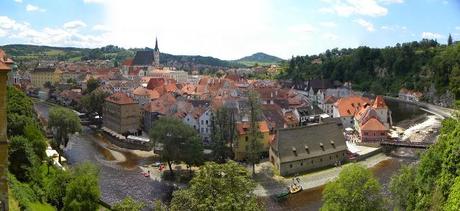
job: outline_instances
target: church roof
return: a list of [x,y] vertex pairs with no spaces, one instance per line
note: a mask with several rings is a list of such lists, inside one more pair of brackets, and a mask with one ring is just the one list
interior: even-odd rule
[[134,58],[132,62],[132,65],[137,66],[149,66],[153,64],[154,60],[154,51],[150,50],[146,50],[144,51],[137,51]]

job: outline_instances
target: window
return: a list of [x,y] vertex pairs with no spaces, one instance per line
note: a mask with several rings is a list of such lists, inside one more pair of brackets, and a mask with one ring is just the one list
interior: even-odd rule
[[247,143],[248,139],[248,136],[245,136],[245,140]]
[[320,162],[324,161],[322,160],[324,159],[320,158]]
[[201,125],[205,124],[204,123],[203,119],[202,121],[201,119]]
[[206,125],[208,125],[208,120],[206,120]]
[[201,133],[205,132],[204,131],[204,128],[201,128]]
[[303,162],[302,161],[300,165],[303,166]]
[[329,156],[330,160],[332,160],[332,156]]
[[311,164],[315,163],[314,162],[314,160],[311,160]]
[[294,167],[292,166],[294,165],[290,164],[290,168]]
[[208,128],[206,128],[206,133],[208,133]]

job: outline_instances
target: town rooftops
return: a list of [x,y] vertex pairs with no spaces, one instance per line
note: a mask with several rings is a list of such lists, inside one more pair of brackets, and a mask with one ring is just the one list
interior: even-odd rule
[[373,108],[387,108],[387,105],[386,105],[384,100],[383,97],[379,95],[380,96],[377,96],[373,104]]
[[41,72],[53,72],[57,69],[55,67],[47,66],[45,67],[36,67],[33,71],[34,73]]
[[126,94],[121,92],[117,92],[106,98],[105,100],[112,103],[122,105],[132,104],[136,104],[136,102]]
[[385,126],[378,120],[374,117],[373,117],[367,121],[362,127],[361,125],[361,131],[385,131],[387,130]]
[[306,159],[326,155],[337,152],[347,150],[344,137],[342,133],[342,128],[336,119],[325,119],[322,123],[301,127],[278,129],[277,133],[277,137],[272,144],[272,149],[277,153],[281,163]]
[[[243,135],[247,134],[250,128],[250,123],[248,122],[238,122],[237,124],[236,122],[236,127],[238,134]],[[259,121],[258,124],[259,131],[263,133],[264,132],[269,132],[269,129],[267,124],[266,121]]]
[[338,100],[334,105],[338,110],[340,117],[349,116],[354,116],[354,114],[360,110],[365,104],[369,104],[370,100],[367,98],[360,96],[348,96],[350,97],[345,97]]
[[153,65],[154,59],[154,52],[151,50],[147,50],[143,51],[137,51],[133,60],[132,63],[133,66],[149,66]]

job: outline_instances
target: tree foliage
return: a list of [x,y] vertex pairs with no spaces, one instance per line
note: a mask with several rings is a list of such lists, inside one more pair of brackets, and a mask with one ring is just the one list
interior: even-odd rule
[[60,107],[52,107],[49,112],[49,121],[48,126],[52,128],[55,131],[54,138],[55,143],[58,147],[59,150],[62,144],[65,148],[69,140],[69,135],[81,131],[81,126],[79,117],[71,110],[66,108]]
[[72,169],[72,178],[66,186],[66,194],[64,198],[64,206],[63,210],[68,210],[75,211],[82,210],[93,211],[98,209],[99,205],[100,192],[98,182],[98,169],[92,164],[88,163],[84,163]]
[[190,183],[190,187],[174,192],[172,201],[171,202],[171,210],[197,210],[258,210],[262,209],[258,203],[255,196],[252,192],[256,186],[250,175],[245,168],[234,162],[232,161],[224,164],[218,164],[211,162],[206,164],[200,168],[200,170]]
[[81,103],[83,107],[88,113],[93,114],[98,113],[96,114],[101,115],[103,110],[103,106],[105,101],[105,98],[109,96],[110,94],[106,92],[98,90],[94,90],[81,98]]
[[260,131],[259,126],[258,119],[261,113],[260,99],[257,93],[253,91],[249,91],[249,96],[248,104],[249,110],[249,123],[250,125],[248,133],[248,140],[247,157],[247,161],[252,164],[253,170],[253,174],[255,174],[255,164],[259,163],[261,158],[261,153],[263,145],[262,144],[262,135]]
[[[279,77],[296,81],[322,78],[336,80],[344,82],[351,81],[354,89],[366,91],[372,91],[380,93],[397,93],[401,87],[423,91],[434,84],[438,92],[442,94],[446,91],[450,83],[453,72],[453,68],[460,65],[460,44],[453,44],[449,46],[441,45],[433,40],[421,40],[423,41],[398,44],[393,47],[379,48],[371,48],[364,46],[353,49],[332,49],[318,55],[292,57],[290,61],[284,64],[286,71]],[[457,98],[460,97],[460,91],[455,91]]]
[[85,91],[85,93],[90,93],[97,89],[100,85],[100,81],[98,79],[90,78],[87,82],[87,87]]
[[228,146],[231,146],[236,137],[235,122],[235,118],[232,112],[227,108],[222,107],[217,110],[212,117],[211,122],[211,133],[213,156],[213,160],[219,163],[225,162],[227,158],[231,157],[231,148]]
[[[411,210],[438,210],[443,209],[448,210],[452,207],[456,207],[455,202],[458,197],[458,193],[457,186],[451,186],[459,180],[460,170],[460,124],[458,119],[445,119],[442,124],[441,132],[436,144],[432,145],[422,156],[418,164],[413,171],[409,172],[403,170],[392,178],[395,184],[395,188],[391,188],[394,198],[399,197],[398,204],[402,209]],[[396,190],[397,183],[405,185]]]
[[323,193],[323,199],[324,203],[321,210],[348,210],[352,211],[359,210],[383,210],[383,198],[380,192],[382,188],[371,172],[364,167],[357,164],[352,164],[347,166],[341,171],[337,180],[327,183]]
[[14,175],[15,175],[18,180],[22,182],[30,181],[30,175],[29,173],[32,168],[38,164],[38,159],[29,141],[24,137],[20,136],[16,136],[11,138],[9,145],[8,155],[8,159],[10,162],[9,167],[9,171]]
[[146,205],[142,202],[138,202],[133,199],[129,196],[128,196],[121,201],[115,204],[112,208],[115,211],[141,211],[145,206]]
[[15,136],[24,134],[24,129],[26,125],[36,124],[36,115],[33,107],[33,103],[23,92],[16,88],[8,86],[7,89],[7,132],[8,136]]
[[172,162],[184,162],[189,165],[195,165],[201,163],[203,156],[203,150],[201,140],[195,130],[178,119],[170,117],[162,117],[156,122],[154,127],[150,130],[150,135],[154,145],[159,144],[161,145],[161,149],[160,156],[163,161],[167,162],[171,173],[173,173],[172,168]]

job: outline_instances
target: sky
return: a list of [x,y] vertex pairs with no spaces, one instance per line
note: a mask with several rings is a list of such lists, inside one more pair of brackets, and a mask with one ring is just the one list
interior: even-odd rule
[[317,54],[333,48],[352,48],[364,45],[372,47],[383,47],[405,42],[418,41],[424,38],[436,39],[441,43],[446,43],[450,32],[454,40],[460,40],[460,0],[0,0],[0,45],[11,44],[29,44],[72,47],[101,47],[111,44],[127,48],[138,47],[154,47],[156,38],[158,38],[160,51],[178,55],[196,55],[211,56],[228,60],[236,59],[258,52],[263,52],[286,59],[293,56]]

